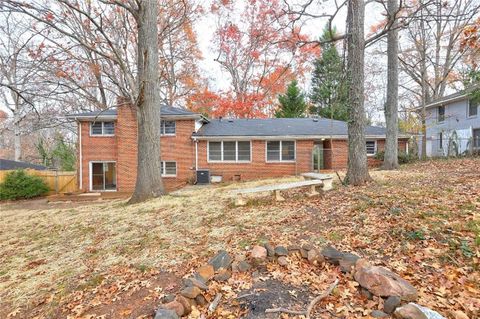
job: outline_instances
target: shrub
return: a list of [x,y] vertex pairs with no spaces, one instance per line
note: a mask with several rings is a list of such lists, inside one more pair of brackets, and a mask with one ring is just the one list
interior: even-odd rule
[[[404,164],[409,163],[415,160],[415,158],[416,158],[414,154],[407,154],[406,152],[400,151],[399,151],[397,157],[398,155],[398,163],[400,164]],[[375,158],[378,160],[383,161],[384,159],[385,152],[383,151],[379,151],[375,156]]]
[[0,183],[0,200],[7,200],[26,199],[44,195],[49,191],[47,184],[40,178],[36,176],[32,176],[27,174],[22,170],[17,170],[7,174],[3,183]]

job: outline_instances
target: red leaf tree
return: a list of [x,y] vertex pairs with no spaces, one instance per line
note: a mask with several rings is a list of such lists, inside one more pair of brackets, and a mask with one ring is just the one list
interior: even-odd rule
[[215,34],[214,44],[217,54],[216,60],[226,75],[225,80],[229,82],[229,89],[215,93],[208,90],[201,92],[190,100],[190,107],[208,114],[214,117],[224,116],[244,118],[263,117],[268,117],[273,115],[275,111],[275,101],[278,94],[284,91],[287,84],[294,78],[301,79],[310,66],[315,56],[319,54],[319,47],[311,45],[298,46],[297,43],[307,38],[297,29],[287,28],[289,16],[282,14],[281,2],[274,0],[251,0],[239,3],[234,1],[216,0],[212,6],[212,13],[218,18],[218,27]]

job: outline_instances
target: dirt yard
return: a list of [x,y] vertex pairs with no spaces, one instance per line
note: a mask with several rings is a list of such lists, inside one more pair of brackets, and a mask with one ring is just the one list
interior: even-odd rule
[[[178,290],[181,278],[220,249],[225,249],[235,255],[256,243],[270,242],[286,245],[309,242],[319,246],[330,244],[344,251],[350,251],[395,271],[414,284],[420,294],[419,302],[432,308],[453,319],[453,311],[461,309],[470,319],[479,318],[480,300],[480,158],[436,161],[408,165],[395,172],[372,171],[373,183],[362,187],[343,187],[336,180],[335,189],[319,197],[307,198],[302,191],[285,192],[286,202],[274,203],[269,197],[253,197],[245,207],[236,208],[232,204],[231,190],[278,182],[271,180],[235,184],[186,188],[163,198],[132,206],[121,200],[77,204],[61,203],[46,203],[42,200],[0,205],[0,318],[151,318],[163,295]],[[319,306],[331,310],[328,316],[361,318],[381,305],[358,298],[354,287],[349,286],[348,278],[343,278],[337,292]],[[296,280],[289,280],[288,285],[303,284],[301,267],[286,272],[298,274]],[[215,317],[232,316],[226,312]],[[285,279],[287,275],[274,278]]]

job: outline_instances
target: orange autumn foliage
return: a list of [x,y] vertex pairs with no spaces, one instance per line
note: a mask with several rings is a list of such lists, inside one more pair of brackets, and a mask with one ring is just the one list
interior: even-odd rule
[[[310,40],[297,28],[291,29],[286,27],[289,21],[289,17],[281,14],[283,3],[277,0],[272,1],[262,0],[251,0],[241,4],[231,1],[216,0],[212,5],[212,13],[218,17],[218,28],[215,33],[214,44],[218,54],[215,61],[219,63],[222,70],[226,75],[222,80],[228,81],[229,88],[215,93],[207,89],[200,92],[189,101],[189,105],[192,109],[202,111],[213,117],[225,116],[243,118],[260,117],[269,117],[274,115],[276,105],[277,95],[283,92],[288,83],[295,78],[301,80],[306,72],[311,68],[311,62],[320,52],[319,46],[311,45],[298,46],[298,42]],[[209,106],[201,105],[201,101]]]

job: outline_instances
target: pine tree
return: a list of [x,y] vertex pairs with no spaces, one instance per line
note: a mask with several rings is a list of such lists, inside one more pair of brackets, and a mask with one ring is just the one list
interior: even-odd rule
[[[343,62],[333,42],[323,44],[321,57],[315,60],[314,65],[314,70],[312,76],[312,87],[310,97],[312,104],[310,112],[325,118],[330,118],[338,120],[347,121],[348,117],[347,98],[348,100],[348,89],[344,75]],[[326,27],[319,41],[328,41],[335,33],[335,28],[332,32]]]
[[278,99],[280,106],[275,115],[278,118],[295,118],[304,117],[307,105],[306,104],[304,95],[298,87],[297,84],[298,84],[296,80],[294,80],[288,85],[286,93],[278,96]]

